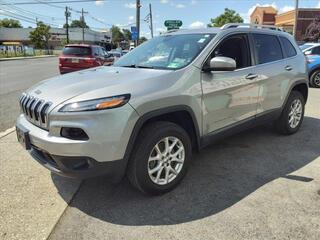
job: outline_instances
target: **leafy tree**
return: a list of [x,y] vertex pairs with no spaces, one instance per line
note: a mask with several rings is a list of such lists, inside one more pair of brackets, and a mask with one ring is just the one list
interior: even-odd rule
[[112,37],[112,42],[113,42],[119,45],[119,43],[125,39],[124,35],[121,31],[119,27],[113,25],[111,29]]
[[217,17],[212,19],[211,18],[211,23],[208,24],[208,27],[220,27],[228,23],[243,23],[243,18],[237,13],[233,10],[226,8],[225,7],[225,12]]
[[[89,27],[86,23],[85,21],[79,20],[74,20],[70,23],[72,24],[69,24],[69,28],[80,28],[84,27],[85,28],[89,28]],[[66,28],[66,24],[64,24],[63,27]]]
[[22,28],[22,27],[21,23],[17,20],[5,18],[1,20],[0,21],[0,27],[11,28]]
[[124,37],[125,40],[128,41],[132,39],[131,32],[130,30],[126,29],[122,29],[122,30]]
[[148,41],[148,39],[146,37],[142,36],[141,38],[140,36],[139,43],[140,44],[141,44],[146,41]]
[[34,31],[31,31],[29,37],[32,43],[34,44],[35,48],[38,48],[42,49],[44,48],[48,48],[48,43],[51,36],[50,31],[50,26],[46,25],[42,22],[41,21],[37,23],[37,26]]

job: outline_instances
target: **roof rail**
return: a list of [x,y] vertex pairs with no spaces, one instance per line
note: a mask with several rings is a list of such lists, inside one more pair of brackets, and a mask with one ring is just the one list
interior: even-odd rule
[[261,25],[257,24],[243,23],[229,23],[224,25],[220,28],[223,30],[231,28],[245,27],[250,28],[269,29],[272,30],[280,31],[284,31],[283,28],[274,26],[272,25]]

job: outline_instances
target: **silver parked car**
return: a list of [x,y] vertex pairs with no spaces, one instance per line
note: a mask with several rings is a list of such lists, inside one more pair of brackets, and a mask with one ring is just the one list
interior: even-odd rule
[[68,177],[79,177],[83,178],[105,174],[115,181],[120,179],[126,174],[133,185],[144,193],[153,194],[161,194],[171,190],[180,182],[185,175],[192,156],[192,150],[200,149],[220,138],[262,123],[273,123],[278,131],[284,134],[292,134],[298,131],[303,121],[305,104],[308,96],[308,80],[305,57],[296,44],[292,36],[273,27],[238,24],[229,24],[219,28],[209,28],[201,30],[182,30],[169,32],[148,41],[122,57],[111,67],[99,67],[52,78],[41,82],[23,93],[20,102],[22,112],[16,123],[18,139],[37,161],[53,172]]

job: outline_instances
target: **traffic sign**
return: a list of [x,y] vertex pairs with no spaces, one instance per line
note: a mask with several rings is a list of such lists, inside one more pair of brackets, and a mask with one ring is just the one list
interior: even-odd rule
[[166,20],[164,23],[164,24],[167,28],[169,30],[175,29],[179,29],[182,25],[184,23],[180,20]]
[[136,26],[131,26],[131,39],[134,40],[138,40],[138,30]]

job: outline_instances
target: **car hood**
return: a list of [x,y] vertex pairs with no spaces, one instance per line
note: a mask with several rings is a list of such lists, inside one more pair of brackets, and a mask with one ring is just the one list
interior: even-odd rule
[[[84,100],[112,96],[129,93],[132,94],[137,94],[141,89],[145,89],[153,83],[159,84],[159,79],[163,80],[164,75],[170,75],[175,71],[167,70],[141,69],[135,68],[113,67],[108,67],[104,66],[58,76],[40,82],[27,90],[27,93],[33,96],[53,103],[52,107],[73,98],[77,100]],[[158,89],[161,86],[153,86]]]

